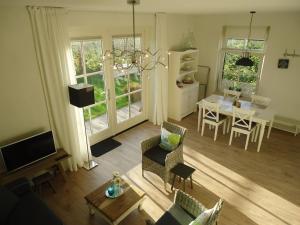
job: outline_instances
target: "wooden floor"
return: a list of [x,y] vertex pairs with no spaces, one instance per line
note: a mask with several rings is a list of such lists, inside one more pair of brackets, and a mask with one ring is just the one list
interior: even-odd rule
[[[232,146],[228,146],[229,135],[224,136],[220,133],[216,142],[213,142],[213,132],[206,129],[203,138],[196,130],[197,119],[195,113],[179,123],[189,129],[184,144],[184,158],[186,162],[197,169],[194,175],[194,190],[188,187],[186,191],[210,208],[220,198],[226,200],[219,221],[219,225],[248,225],[259,224],[263,225],[300,224],[300,136],[295,137],[290,134],[274,129],[269,140],[264,139],[260,153],[256,153],[256,145],[251,142],[247,152],[243,149],[245,141],[244,137],[234,138]],[[142,213],[136,210],[125,219],[121,224],[136,225],[145,225],[144,218],[151,218],[156,221],[172,203],[173,193],[164,191],[163,182],[155,175],[149,172],[145,173],[147,180],[141,177],[141,162],[140,141],[159,133],[160,128],[151,124],[149,121],[119,135],[115,138],[123,144],[119,147],[95,160],[99,163],[98,167],[88,172],[82,169],[69,175],[65,184],[59,176],[55,178],[56,195],[45,187],[42,196],[50,207],[63,221],[65,225],[82,225],[107,224],[97,215],[90,217],[88,213],[88,209],[84,200],[85,195],[110,178],[113,171],[119,171],[146,192],[149,197],[144,204]]]

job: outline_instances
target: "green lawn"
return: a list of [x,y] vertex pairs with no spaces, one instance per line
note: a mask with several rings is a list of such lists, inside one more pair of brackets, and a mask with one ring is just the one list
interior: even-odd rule
[[[94,85],[95,102],[99,102],[105,100],[105,88],[104,90],[105,84],[102,75],[92,75],[94,76],[89,76],[87,79],[88,83]],[[128,78],[125,76],[121,76],[116,78],[115,79],[115,92],[116,96],[119,96],[129,92],[128,87]],[[141,88],[141,82],[140,78],[141,77],[136,74],[130,74],[129,77],[129,85],[130,91],[132,91],[137,90]],[[104,114],[107,112],[107,108],[105,103],[94,106],[92,107],[91,108],[91,118],[95,118]],[[128,96],[124,96],[116,99],[116,108],[119,109],[124,107],[128,105]],[[89,113],[87,108],[84,112],[84,116],[85,120],[89,120]],[[78,78],[77,81],[78,83],[82,83],[84,82],[84,78]]]

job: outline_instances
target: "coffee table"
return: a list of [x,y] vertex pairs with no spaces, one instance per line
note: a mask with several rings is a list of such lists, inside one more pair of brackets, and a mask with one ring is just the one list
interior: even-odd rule
[[124,193],[118,197],[113,199],[106,197],[105,192],[111,181],[109,181],[102,185],[98,188],[93,191],[86,196],[85,197],[85,201],[86,199],[89,209],[90,215],[94,215],[95,212],[99,213],[106,221],[113,225],[115,225],[119,223],[128,215],[134,210],[138,208],[140,210],[141,204],[145,197],[145,193],[133,184],[130,183],[126,180],[124,180],[124,185],[122,185],[124,189]]

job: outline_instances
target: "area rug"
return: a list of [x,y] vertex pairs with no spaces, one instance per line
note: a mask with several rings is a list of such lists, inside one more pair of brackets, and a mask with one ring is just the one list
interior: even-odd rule
[[116,148],[121,145],[121,143],[111,138],[109,138],[107,139],[102,141],[95,144],[91,146],[91,152],[94,157],[98,157]]

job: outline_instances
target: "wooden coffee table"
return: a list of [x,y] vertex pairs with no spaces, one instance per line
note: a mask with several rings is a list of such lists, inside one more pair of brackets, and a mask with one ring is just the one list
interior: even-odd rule
[[138,208],[140,211],[141,204],[145,196],[144,192],[134,185],[129,183],[128,181],[124,180],[123,189],[124,187],[124,193],[120,196],[114,199],[106,197],[105,192],[111,181],[109,181],[102,185],[98,188],[86,196],[85,195],[85,200],[86,200],[90,211],[90,215],[92,215],[96,212],[100,213],[100,214],[105,220],[111,224],[115,225],[119,223],[128,215],[134,210]]

